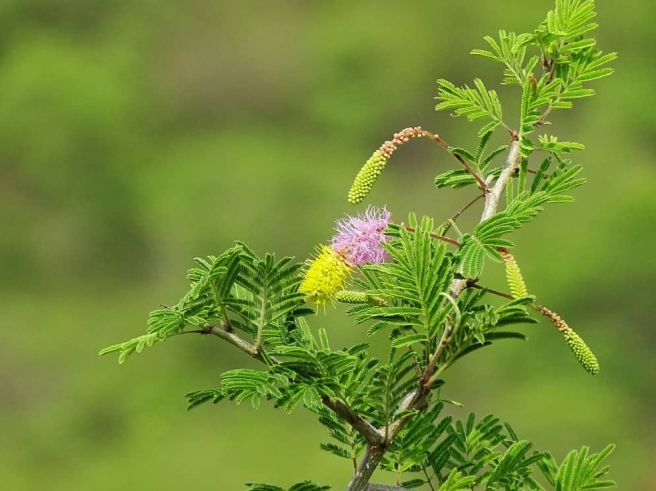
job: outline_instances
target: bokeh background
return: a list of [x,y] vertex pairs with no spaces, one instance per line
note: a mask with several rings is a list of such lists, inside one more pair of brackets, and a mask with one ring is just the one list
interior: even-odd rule
[[[2,0],[0,9],[0,487],[9,490],[83,490],[148,489],[239,490],[248,480],[288,484],[309,478],[341,489],[350,474],[349,464],[322,452],[317,446],[325,431],[302,409],[291,415],[227,403],[186,413],[183,393],[215,385],[220,370],[244,364],[243,357],[215,339],[183,337],[149,351],[119,368],[114,357],[98,358],[97,349],[142,333],[147,312],[161,303],[175,302],[186,286],[184,274],[194,256],[218,253],[240,238],[259,250],[303,258],[330,235],[333,219],[351,210],[344,198],[353,176],[374,148],[400,128],[418,124],[441,134],[453,145],[470,145],[476,128],[433,110],[436,77],[463,83],[480,74],[491,85],[501,80],[498,65],[466,54],[498,29],[529,30],[542,20],[552,0],[484,2],[362,0],[347,1]],[[577,205],[553,205],[516,238],[518,259],[534,294],[565,317],[592,345],[602,361],[602,373],[594,379],[580,369],[550,325],[527,326],[531,341],[482,352],[447,375],[448,395],[466,405],[456,415],[493,412],[512,422],[522,436],[562,457],[567,450],[587,443],[597,449],[611,440],[619,444],[611,464],[620,489],[656,490],[655,452],[654,279],[656,110],[653,52],[656,3],[634,0],[630,3],[600,2],[601,48],[620,51],[616,75],[597,84],[598,97],[578,102],[574,111],[554,114],[552,132],[565,140],[583,141],[588,148],[580,157],[590,184],[576,192]],[[371,198],[401,218],[411,209],[443,219],[472,197],[472,191],[433,190],[432,177],[455,163],[427,141],[401,148]],[[329,327],[337,343],[352,343],[364,337],[337,310],[314,320]],[[516,106],[517,89],[499,89],[510,110]],[[492,272],[485,282],[502,287],[501,274]]]

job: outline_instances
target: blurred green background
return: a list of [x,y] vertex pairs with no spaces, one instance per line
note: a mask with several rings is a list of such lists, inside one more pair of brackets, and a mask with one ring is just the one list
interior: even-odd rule
[[[287,484],[309,478],[342,489],[351,466],[317,448],[324,431],[304,410],[291,414],[226,404],[185,413],[184,392],[214,386],[220,370],[246,363],[241,355],[215,339],[184,337],[145,353],[119,368],[114,358],[97,358],[97,349],[142,333],[147,312],[161,303],[175,302],[187,285],[183,274],[194,256],[221,252],[239,238],[257,249],[305,258],[315,245],[330,238],[333,219],[351,210],[344,198],[353,176],[370,153],[397,129],[418,124],[441,134],[453,145],[470,145],[476,128],[433,110],[436,77],[463,83],[480,74],[491,85],[500,80],[499,66],[466,54],[498,29],[530,30],[542,20],[552,0],[475,2],[363,0],[343,1],[4,0],[0,5],[0,308],[0,486],[4,489],[95,490],[146,489],[239,490],[248,480]],[[602,360],[602,373],[594,379],[578,367],[559,336],[550,325],[529,326],[530,341],[483,352],[447,374],[447,395],[466,405],[453,414],[493,412],[513,423],[520,435],[562,457],[568,448],[617,442],[611,465],[620,489],[656,490],[654,329],[649,304],[653,299],[656,200],[654,196],[656,133],[653,1],[600,2],[600,47],[621,52],[616,75],[597,84],[598,97],[577,103],[574,111],[555,113],[553,132],[562,139],[584,142],[588,148],[580,157],[590,184],[576,192],[577,204],[552,206],[517,237],[517,256],[533,293],[568,320],[589,342]],[[401,148],[371,199],[388,206],[399,220],[411,209],[443,220],[471,197],[472,190],[435,192],[431,178],[455,162],[427,141]],[[347,344],[364,338],[337,310],[315,320],[329,328],[337,343]],[[502,88],[499,94],[515,108],[517,89]],[[504,287],[498,271],[485,280],[491,286]]]

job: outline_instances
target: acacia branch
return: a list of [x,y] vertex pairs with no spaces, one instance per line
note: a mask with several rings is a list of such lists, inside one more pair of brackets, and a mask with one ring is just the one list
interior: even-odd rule
[[406,488],[398,486],[379,484],[369,484],[367,488],[367,491],[410,491]]
[[[344,419],[370,443],[382,445],[384,438],[380,431],[376,429],[373,425],[360,416],[351,408],[342,402],[325,396],[321,399],[325,406],[332,410]],[[193,333],[207,335],[212,335],[220,338],[224,340],[248,354],[252,357],[266,363],[266,359],[263,351],[254,344],[233,333],[226,331],[215,326],[208,326],[197,330],[185,331],[181,334],[189,334]]]
[[479,194],[465,205],[461,208],[445,222],[441,225],[446,227],[444,233],[448,232],[450,228],[452,223],[456,221],[462,214],[481,199],[485,197],[485,194]]
[[385,448],[380,445],[369,444],[366,449],[364,456],[357,468],[353,477],[347,488],[347,491],[367,491],[369,489],[369,481],[380,462],[385,452]]
[[322,401],[325,405],[343,418],[371,444],[383,445],[384,441],[384,438],[380,431],[359,415],[351,408],[342,402],[338,400],[323,396]]
[[[518,139],[514,138],[510,146],[509,153],[504,166],[499,176],[485,197],[485,204],[480,223],[490,218],[497,212],[501,196],[509,180],[519,167],[521,160],[520,146]],[[429,390],[432,373],[448,343],[453,330],[452,324],[447,323],[433,355],[427,368],[425,379],[428,383]],[[455,300],[468,284],[467,279],[457,279],[452,282],[449,295]]]
[[251,357],[264,361],[260,351],[256,348],[255,344],[252,343],[231,332],[221,329],[216,326],[207,326],[201,329],[185,331],[180,334],[191,334],[193,333],[205,335],[212,335],[221,338],[234,346],[247,353]]
[[444,331],[436,349],[431,358],[425,372],[423,380],[424,386],[424,390],[429,391],[433,381],[433,373],[446,347],[448,346],[453,329],[452,324],[446,322]]
[[[388,425],[383,433],[374,427],[342,402],[325,397],[322,403],[342,417],[357,431],[365,437],[368,443],[364,457],[358,465],[354,476],[348,486],[347,491],[381,490],[380,485],[369,485],[369,481],[382,459],[388,445],[398,434],[409,420],[408,411],[423,410],[427,405],[433,373],[447,345],[453,329],[449,322],[445,328],[434,354],[425,372],[423,385],[407,394],[397,409],[397,419]],[[516,171],[521,159],[518,141],[515,136],[511,144],[509,154],[501,173],[491,188],[485,185],[485,205],[480,222],[486,220],[496,213],[502,193],[508,181]],[[215,326],[209,326],[202,329],[187,332],[213,335],[226,341],[258,360],[266,362],[265,358],[256,345],[245,340],[235,334],[221,329]],[[456,279],[451,283],[450,294],[454,301],[468,284],[467,279]],[[443,371],[441,366],[439,372]]]
[[511,143],[509,153],[504,166],[494,185],[486,197],[484,209],[480,222],[485,221],[496,213],[502,193],[506,186],[509,180],[519,167],[521,160],[520,145],[516,136]]
[[[433,373],[448,343],[453,330],[451,324],[447,323],[433,355],[425,373],[423,386],[408,393],[404,398],[396,412],[398,418],[389,424],[385,432],[387,436],[386,445],[393,440],[409,420],[407,412],[414,410],[421,410],[426,407],[431,384],[434,380]],[[491,188],[486,185],[485,203],[480,222],[487,220],[497,212],[502,194],[509,180],[517,170],[521,162],[519,139],[515,132],[511,132],[513,139],[503,169]],[[377,445],[369,445],[354,477],[346,491],[366,491],[369,479],[380,463],[385,452],[385,448]],[[451,283],[449,295],[455,300],[466,287],[469,282],[465,279],[456,279]],[[439,373],[443,371],[441,367]]]

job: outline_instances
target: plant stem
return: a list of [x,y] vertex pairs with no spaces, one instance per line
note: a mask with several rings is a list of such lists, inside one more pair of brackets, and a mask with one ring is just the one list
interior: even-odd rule
[[467,286],[481,290],[513,301],[514,297],[512,295],[502,292],[485,287],[478,284],[474,282],[470,282]]
[[485,197],[485,194],[480,194],[470,201],[459,210],[449,219],[442,224],[446,227],[444,233],[448,232],[451,227],[452,223],[454,222],[467,210],[481,199]]
[[321,401],[329,408],[346,420],[357,431],[366,438],[366,440],[372,444],[383,445],[384,441],[384,437],[379,430],[375,428],[372,424],[365,420],[348,406],[340,401],[324,396]]
[[261,300],[260,313],[258,323],[256,339],[254,348],[258,353],[261,349],[262,345],[262,334],[264,329],[266,325],[265,320],[266,311],[266,307],[268,299],[268,287],[265,287],[264,291],[262,295]]
[[459,155],[455,153],[451,152],[450,147],[447,142],[442,139],[439,135],[428,132],[426,132],[427,136],[433,141],[437,143],[454,157],[467,171],[476,181],[480,189],[486,194],[489,190],[488,186],[482,178],[473,168],[466,160]]
[[486,220],[496,213],[502,193],[508,181],[516,171],[519,166],[521,159],[520,147],[518,139],[513,139],[506,162],[497,180],[486,197],[484,209],[480,222]]
[[201,329],[185,331],[179,334],[191,334],[193,333],[207,335],[212,335],[221,338],[234,346],[247,353],[251,357],[264,361],[262,354],[257,350],[255,345],[235,334],[215,326],[207,326]]
[[433,484],[426,468],[424,466],[423,471],[424,475],[426,476],[427,482],[427,483],[432,491],[436,491],[434,486],[433,485]]
[[385,448],[379,445],[369,444],[366,449],[365,454],[358,467],[351,481],[348,486],[347,491],[365,491],[370,490],[369,481],[381,460],[385,452]]
[[[448,237],[443,236],[431,233],[430,236],[434,239],[442,241],[456,246],[459,247],[461,246],[460,242],[457,241]],[[416,229],[412,227],[404,226],[405,229],[410,232],[416,232]]]
[[[381,431],[377,429],[370,423],[360,416],[351,408],[342,402],[328,397],[323,397],[322,400],[325,406],[332,410],[345,420],[371,444],[380,445],[384,445],[384,438]],[[215,326],[207,326],[201,329],[185,331],[179,334],[195,334],[212,335],[218,337],[224,340],[248,354],[252,357],[266,364],[268,359],[277,362],[274,358],[269,357],[262,349],[258,349],[256,345],[244,339],[233,333],[226,331]]]
[[369,484],[367,488],[367,491],[410,491],[406,488],[392,485],[374,484]]

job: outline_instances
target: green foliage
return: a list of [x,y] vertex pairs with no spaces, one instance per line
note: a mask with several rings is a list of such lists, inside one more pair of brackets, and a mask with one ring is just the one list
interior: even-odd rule
[[219,389],[205,389],[207,390],[194,391],[185,395],[188,401],[188,409],[190,410],[203,404],[207,402],[211,402],[215,404],[223,400],[225,396],[223,390]]
[[300,265],[288,257],[277,261],[271,253],[260,259],[245,244],[240,243],[220,255],[194,259],[198,265],[188,271],[187,278],[190,282],[189,289],[175,306],[152,310],[147,321],[147,334],[103,349],[100,354],[119,352],[119,362],[123,363],[130,354],[139,353],[144,349],[173,336],[188,332],[189,328],[201,331],[216,326],[228,332],[237,329],[253,337],[257,343],[266,328],[284,328],[289,319],[309,314],[313,311],[305,306],[304,297],[298,291]]
[[280,398],[282,394],[277,386],[286,384],[287,380],[282,375],[249,369],[236,369],[222,373],[220,378],[221,384],[221,393],[223,397],[239,403],[245,400],[250,400],[254,408],[258,407],[262,398]]
[[304,296],[298,292],[298,273],[302,264],[294,263],[292,258],[286,257],[276,262],[274,255],[268,254],[262,259],[258,258],[253,252],[243,246],[243,254],[239,273],[235,278],[237,287],[234,294],[226,299],[226,308],[236,313],[236,319],[230,323],[235,327],[249,333],[254,334],[260,338],[264,329],[268,326],[276,326],[282,324],[291,315],[300,313],[305,314],[310,313],[308,309],[304,307]]
[[544,54],[553,58],[553,64],[550,68],[552,78],[560,81],[561,89],[560,95],[550,103],[551,107],[562,108],[570,108],[572,99],[594,95],[594,90],[584,87],[584,83],[608,76],[613,73],[613,69],[603,66],[617,58],[616,53],[604,54],[596,48],[596,39],[584,36],[599,26],[591,21],[596,15],[593,0],[557,0],[555,9],[549,12],[545,21],[536,31],[536,42]]
[[415,416],[405,428],[399,434],[386,454],[381,467],[396,473],[417,473],[428,467],[430,461],[439,457],[433,454],[434,449],[439,448],[441,452],[450,453],[449,447],[453,440],[447,432],[451,424],[451,417],[439,418],[443,408],[443,403],[438,403],[433,408]]
[[598,453],[589,455],[590,448],[585,446],[580,449],[569,452],[561,464],[557,465],[555,459],[549,453],[540,464],[540,468],[548,481],[557,491],[579,491],[609,488],[615,486],[615,482],[605,478],[609,469],[605,462],[616,446],[611,444]]
[[464,476],[461,472],[454,468],[449,475],[447,479],[440,488],[443,491],[462,491],[466,490],[469,491],[473,489],[472,486],[475,484],[476,480],[473,476]]
[[504,72],[504,79],[502,83],[506,85],[517,85],[524,86],[539,60],[538,56],[533,56],[526,62],[527,46],[533,42],[533,35],[525,33],[518,35],[513,32],[508,32],[500,29],[499,34],[498,41],[490,36],[485,36],[484,39],[490,46],[492,50],[484,50],[478,49],[472,50],[472,54],[483,56],[495,60],[507,66]]
[[[242,242],[218,256],[196,259],[197,266],[188,271],[189,289],[175,305],[154,310],[148,318],[146,335],[104,349],[101,354],[117,352],[121,363],[132,353],[184,333],[210,334],[235,346],[260,363],[260,369],[238,368],[220,374],[217,387],[187,394],[189,408],[227,400],[259,406],[264,400],[289,412],[301,405],[315,413],[331,439],[320,446],[332,455],[349,460],[357,470],[352,491],[364,491],[366,483],[357,484],[359,477],[377,466],[395,473],[403,488],[438,487],[443,491],[483,489],[512,491],[544,489],[532,476],[537,467],[556,490],[572,491],[610,486],[603,463],[612,448],[588,457],[588,449],[570,453],[559,467],[549,454],[534,450],[530,441],[520,440],[510,426],[491,415],[478,420],[472,412],[464,421],[443,414],[444,373],[457,361],[498,341],[527,339],[513,327],[534,322],[532,310],[547,316],[564,336],[580,363],[591,373],[598,373],[599,363],[582,339],[556,314],[536,304],[510,251],[515,244],[507,237],[533,221],[547,204],[573,201],[569,192],[585,183],[581,166],[568,157],[584,145],[541,132],[552,110],[572,107],[571,100],[594,94],[587,83],[612,73],[605,65],[616,57],[597,50],[595,39],[584,37],[596,27],[592,0],[557,0],[555,8],[535,32],[519,34],[499,30],[499,38],[485,37],[490,49],[472,52],[503,64],[503,83],[521,88],[516,130],[505,122],[500,97],[477,77],[472,88],[438,79],[437,110],[448,110],[471,121],[485,120],[475,151],[449,146],[439,137],[415,126],[402,131],[376,151],[359,173],[349,194],[350,203],[363,202],[396,146],[420,135],[436,142],[460,163],[457,170],[450,169],[435,177],[436,188],[477,185],[485,198],[485,219],[463,234],[452,219],[437,227],[434,219],[410,214],[407,223],[364,225],[351,224],[354,243],[343,249],[324,247],[334,261],[354,275],[355,290],[336,292],[336,300],[350,305],[347,313],[357,325],[368,324],[367,335],[385,331],[389,339],[381,356],[373,356],[365,342],[339,348],[332,347],[328,328],[313,329],[305,317],[313,311],[306,296],[299,292],[303,267],[288,257],[278,260],[270,253],[261,258]],[[510,295],[478,285],[489,261],[504,262]],[[386,259],[365,265],[348,254],[365,243]],[[503,128],[510,143],[488,149],[497,131]],[[328,489],[305,481],[288,489],[295,491],[314,491]],[[331,281],[331,269],[313,272],[313,282]],[[285,491],[277,486],[250,484],[251,491]],[[535,171],[531,161],[539,151],[546,155]],[[459,234],[457,240],[446,235],[453,229]],[[491,301],[492,293],[506,301]],[[505,207],[499,202],[505,192]]]
[[321,486],[313,483],[309,481],[304,481],[306,482],[298,483],[286,489],[278,486],[269,485],[265,484],[247,484],[247,491],[326,491],[331,488],[328,486]]
[[[519,133],[523,157],[528,157],[537,146],[527,137],[543,124],[551,110],[572,108],[572,100],[594,95],[594,90],[587,87],[587,83],[610,75],[614,72],[607,64],[616,59],[616,53],[605,54],[596,48],[596,39],[585,36],[598,26],[590,21],[595,17],[594,0],[557,0],[555,9],[549,12],[545,21],[532,33],[517,34],[512,32],[500,31],[498,40],[488,36],[484,40],[490,45],[491,50],[476,49],[471,52],[494,60],[504,65],[504,84],[522,87]],[[544,69],[542,74],[534,73],[539,61]],[[572,144],[567,151],[580,148],[580,144]],[[541,149],[549,150],[549,144],[542,143]],[[535,53],[528,56],[528,52]]]
[[386,244],[386,249],[393,260],[379,265],[366,266],[367,280],[364,284],[370,295],[384,299],[386,305],[365,305],[351,309],[350,314],[355,315],[357,324],[373,319],[378,322],[377,327],[388,326],[400,326],[392,342],[393,348],[399,348],[427,341],[434,337],[446,318],[453,310],[452,304],[446,300],[445,296],[453,276],[452,262],[446,251],[446,246],[442,243],[435,241],[431,236],[435,228],[432,219],[424,217],[419,223],[412,214],[409,218],[409,226],[416,230],[412,233],[404,227],[398,227],[393,233],[399,237]]
[[481,79],[474,79],[474,89],[467,86],[461,88],[446,80],[442,79],[437,81],[438,87],[438,94],[437,98],[439,102],[436,107],[437,110],[452,110],[455,116],[466,116],[469,121],[474,121],[483,118],[492,120],[481,128],[478,136],[482,136],[503,124],[502,106],[496,91],[487,89]]
[[[400,433],[384,459],[382,467],[392,472],[418,476],[400,484],[407,489],[426,485],[429,480],[440,485],[439,489],[469,490],[478,489],[519,491],[528,489],[537,490],[544,489],[532,476],[539,469],[552,482],[563,473],[569,456],[560,468],[555,465],[550,454],[533,450],[533,444],[519,439],[511,427],[490,414],[478,421],[472,413],[464,420],[453,421],[451,417],[439,418],[444,404],[438,403],[431,409],[414,417],[406,428]],[[590,462],[586,470],[578,471],[583,475],[587,474],[601,476],[605,470],[598,467],[609,452],[605,451]],[[564,490],[574,491],[582,488],[559,488]]]
[[445,350],[445,365],[450,365],[468,355],[491,345],[495,342],[505,340],[525,340],[526,336],[520,332],[507,329],[510,325],[536,323],[529,313],[528,308],[534,300],[530,297],[514,300],[498,306],[494,306],[481,302],[485,294],[484,292],[464,294],[461,303],[461,308],[464,312],[461,323],[462,328],[455,331],[452,335],[451,342]]
[[582,150],[585,148],[583,144],[572,142],[560,142],[557,137],[549,135],[540,135],[539,139],[540,143],[540,150],[552,153],[569,153],[575,150]]
[[130,355],[134,353],[141,353],[145,347],[150,347],[162,339],[156,333],[149,333],[121,343],[116,344],[100,350],[99,354],[103,355],[111,353],[118,352],[119,354],[118,358],[119,364],[123,364]]
[[474,479],[470,482],[483,486],[487,489],[505,489],[509,490],[532,489],[540,489],[531,476],[533,465],[543,460],[546,455],[539,452],[531,451],[532,443],[518,440],[514,432],[508,425],[503,425],[496,417],[488,416],[476,423],[475,414],[470,414],[464,422],[458,421],[451,430],[455,438],[454,444],[451,450],[451,463],[460,474]]
[[[460,157],[471,163],[475,171],[487,178],[498,177],[500,171],[499,167],[488,168],[496,157],[507,150],[508,145],[501,145],[487,152],[487,148],[495,131],[488,131],[480,136],[479,144],[475,152],[471,152],[463,148],[457,147],[450,147],[449,150],[452,154]],[[466,169],[453,169],[444,172],[435,177],[434,183],[437,188],[450,187],[457,189],[476,183],[475,179]]]
[[367,443],[365,439],[350,425],[332,411],[324,407],[317,407],[316,412],[319,416],[319,421],[328,431],[330,436],[333,441],[321,443],[319,448],[338,457],[347,459],[354,463]]
[[527,79],[523,86],[520,113],[520,141],[522,154],[525,158],[530,156],[535,148],[534,142],[527,137],[536,131],[538,126],[545,122],[544,118],[546,114],[544,108],[549,105],[552,100],[557,97],[560,89],[560,82],[556,79],[552,80],[548,75],[544,75],[537,81],[533,76]]
[[522,225],[531,221],[542,209],[540,205],[545,202],[549,201],[549,194],[544,192],[530,196],[526,193],[523,193],[510,202],[505,211],[496,214],[475,227],[472,234],[465,235],[462,240],[463,245],[460,249],[459,254],[461,261],[462,274],[467,278],[478,278],[483,272],[485,256],[498,260],[501,258],[497,249],[513,247],[513,243],[501,236],[519,229]]

